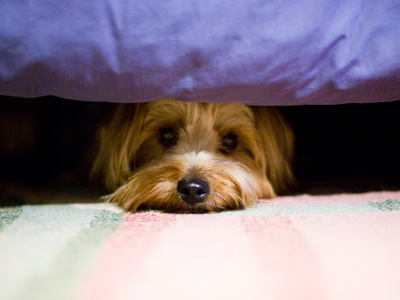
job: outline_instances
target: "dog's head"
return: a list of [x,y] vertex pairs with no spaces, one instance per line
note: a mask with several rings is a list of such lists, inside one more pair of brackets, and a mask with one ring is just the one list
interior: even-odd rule
[[108,188],[116,191],[109,196],[109,200],[117,203],[123,208],[130,211],[141,209],[155,209],[178,212],[205,212],[244,208],[255,203],[259,197],[272,198],[276,191],[282,191],[292,179],[290,164],[293,147],[293,138],[290,128],[275,109],[263,107],[250,107],[242,104],[222,103],[187,103],[169,99],[143,104],[122,104],[118,106],[111,121],[102,128],[100,136],[100,150],[93,169],[104,174]]

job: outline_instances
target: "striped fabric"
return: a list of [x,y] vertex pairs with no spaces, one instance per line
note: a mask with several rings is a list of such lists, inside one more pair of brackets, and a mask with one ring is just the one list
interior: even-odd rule
[[28,206],[0,208],[0,300],[24,299],[37,300],[75,299],[79,300],[126,299],[329,299],[400,299],[400,192],[381,192],[367,194],[283,197],[270,201],[261,201],[258,206],[247,210],[201,215],[166,214],[155,211],[127,214],[108,204],[87,204]]

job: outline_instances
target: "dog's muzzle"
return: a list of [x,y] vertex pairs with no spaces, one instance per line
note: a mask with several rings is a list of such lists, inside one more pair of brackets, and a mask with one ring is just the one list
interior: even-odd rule
[[183,177],[178,183],[177,189],[180,196],[183,201],[189,204],[193,205],[199,203],[204,202],[207,197],[209,193],[209,186],[208,182],[202,179],[194,177]]

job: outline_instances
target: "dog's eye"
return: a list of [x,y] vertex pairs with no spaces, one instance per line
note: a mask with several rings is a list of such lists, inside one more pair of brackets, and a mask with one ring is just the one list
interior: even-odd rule
[[237,146],[237,136],[235,135],[236,134],[230,133],[226,135],[222,138],[222,145],[223,149],[221,150],[230,151],[234,150]]
[[172,146],[176,144],[178,138],[176,130],[172,128],[164,128],[160,130],[160,135],[159,140],[162,145],[168,147]]

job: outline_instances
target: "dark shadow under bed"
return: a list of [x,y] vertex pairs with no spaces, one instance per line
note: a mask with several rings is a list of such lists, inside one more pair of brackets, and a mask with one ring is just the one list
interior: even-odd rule
[[[97,125],[112,108],[113,104],[70,101],[52,97],[33,99],[25,99],[0,97],[0,205],[84,202],[97,202],[99,196],[104,192],[101,183],[89,181],[90,163],[95,153],[94,147]],[[352,193],[387,190],[400,190],[400,162],[398,145],[400,125],[400,101],[372,104],[351,104],[332,106],[307,106],[281,107],[282,112],[293,127],[296,138],[296,155],[294,168],[298,182],[291,194],[307,193],[311,194]]]

